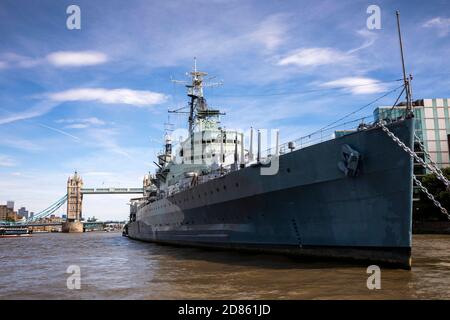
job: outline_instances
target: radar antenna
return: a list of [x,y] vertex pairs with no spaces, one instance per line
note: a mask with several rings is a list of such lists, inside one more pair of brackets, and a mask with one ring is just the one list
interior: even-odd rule
[[195,124],[197,119],[205,119],[209,117],[221,115],[224,114],[217,110],[209,109],[203,94],[203,89],[207,87],[215,87],[220,86],[224,83],[222,81],[216,82],[209,82],[215,77],[210,77],[205,82],[205,77],[208,73],[197,70],[197,60],[195,56],[192,71],[185,74],[191,78],[190,81],[184,80],[176,80],[172,79],[171,81],[176,84],[184,84],[187,89],[187,94],[190,99],[188,107],[189,107],[189,112],[180,111],[186,107],[179,108],[175,110],[169,110],[170,113],[189,113],[189,134],[193,133]]

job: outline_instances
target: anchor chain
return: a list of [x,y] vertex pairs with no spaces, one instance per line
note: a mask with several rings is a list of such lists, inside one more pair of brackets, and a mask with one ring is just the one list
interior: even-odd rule
[[442,213],[446,215],[447,219],[450,220],[450,215],[446,209],[441,205],[439,201],[436,200],[432,194],[428,191],[426,187],[423,186],[419,179],[414,175],[413,174],[413,179],[415,183],[421,190],[421,191],[425,193],[428,198],[432,201],[435,206],[439,208]]
[[[419,137],[414,133],[415,140],[417,141],[421,150],[426,156],[428,159],[429,164],[443,177],[445,178],[448,183],[448,179],[446,179],[441,170],[437,165],[432,159],[430,154],[426,151],[424,146]],[[447,182],[446,185],[447,187]]]
[[436,174],[437,178],[445,184],[447,189],[450,189],[450,181],[443,175],[441,170],[427,163],[421,158],[412,150],[407,146],[387,128],[382,122],[378,122],[377,125],[382,128],[383,131],[395,142],[406,152],[425,168]]
[[[448,190],[450,187],[450,180],[446,179],[442,172],[432,160],[430,155],[426,152],[423,146],[419,140],[420,147],[427,156],[431,161],[432,165],[428,164],[421,158],[412,150],[407,146],[386,127],[382,122],[378,122],[377,126],[381,127],[384,132],[406,152],[419,163],[425,168],[433,172],[446,186]],[[446,209],[441,205],[427,189],[413,173],[413,179],[415,183],[426,195],[441,212],[450,220],[450,215]]]

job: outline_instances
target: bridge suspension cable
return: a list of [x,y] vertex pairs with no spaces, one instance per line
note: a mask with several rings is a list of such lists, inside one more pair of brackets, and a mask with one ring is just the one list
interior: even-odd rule
[[26,222],[32,222],[37,220],[41,218],[44,218],[52,214],[62,206],[67,200],[67,194],[65,195],[59,199],[54,203],[47,208],[34,215],[34,216],[27,219]]

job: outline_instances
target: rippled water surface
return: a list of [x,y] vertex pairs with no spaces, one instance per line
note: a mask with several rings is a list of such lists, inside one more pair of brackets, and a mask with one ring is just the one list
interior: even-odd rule
[[[383,268],[381,272],[381,290],[368,290],[366,286],[367,276],[366,267],[326,262],[305,262],[281,256],[205,250],[201,249],[172,247],[140,242],[122,237],[120,233],[96,233],[70,234],[51,233],[47,234],[36,234],[28,238],[0,238],[0,299],[202,299],[206,298],[219,299],[403,299],[450,299],[450,236],[424,235],[414,236],[413,253],[413,269],[409,271]],[[71,265],[79,265],[81,272],[81,290],[67,290],[67,268]]]

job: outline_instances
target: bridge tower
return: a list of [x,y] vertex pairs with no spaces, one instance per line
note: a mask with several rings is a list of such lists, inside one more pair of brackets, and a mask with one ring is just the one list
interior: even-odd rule
[[62,228],[62,232],[83,232],[83,225],[81,221],[82,213],[82,200],[83,196],[81,190],[83,186],[83,181],[76,171],[75,171],[74,175],[68,178],[67,185],[67,220],[63,223]]

